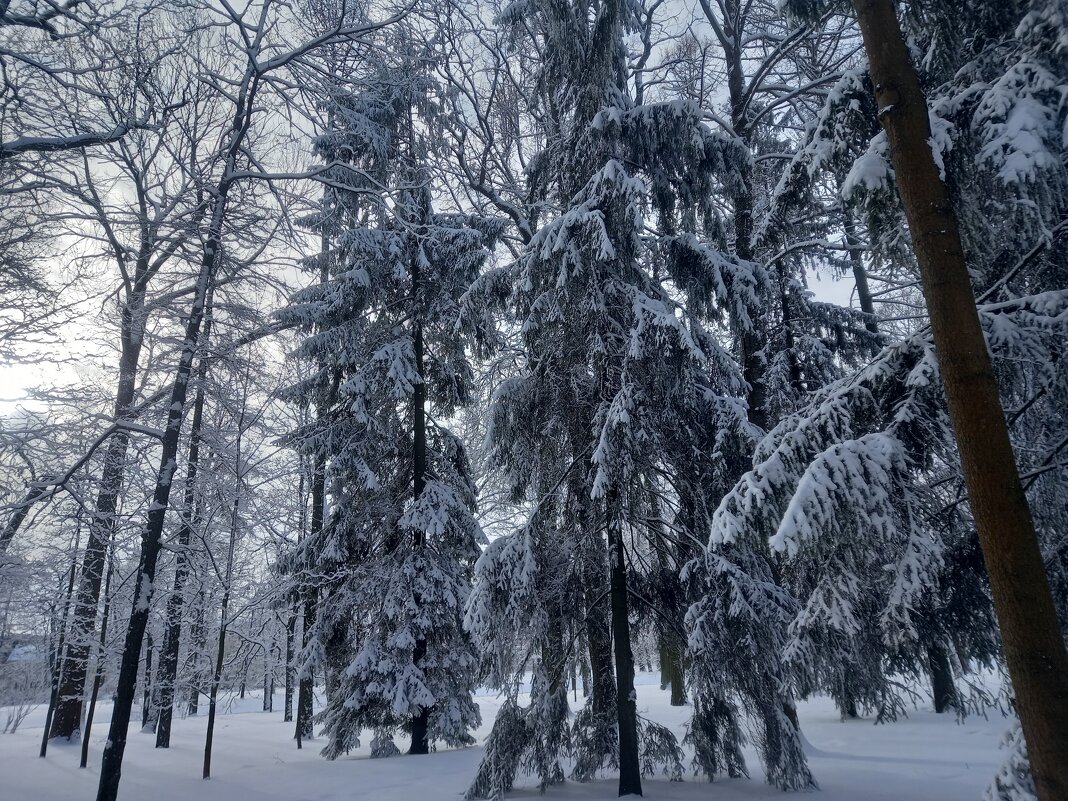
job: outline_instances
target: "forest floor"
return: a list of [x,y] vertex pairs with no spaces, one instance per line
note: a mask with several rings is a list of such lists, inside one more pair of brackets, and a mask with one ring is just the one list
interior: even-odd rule
[[[365,749],[331,763],[318,756],[322,741],[311,741],[299,752],[293,739],[293,724],[283,722],[282,712],[260,712],[261,698],[249,696],[242,700],[231,699],[217,721],[211,781],[200,780],[206,715],[175,720],[170,751],[155,750],[153,736],[132,729],[126,752],[120,795],[121,801],[458,801],[473,777],[482,753],[481,746],[420,756],[370,760]],[[800,721],[806,738],[810,766],[821,788],[818,801],[978,801],[1002,760],[999,742],[1009,723],[996,712],[959,723],[952,714],[938,715],[922,705],[894,724],[874,725],[871,720],[841,721],[831,700],[819,697],[799,704]],[[79,747],[51,744],[46,760],[37,758],[45,709],[35,709],[15,734],[0,735],[0,801],[91,801],[95,798],[102,745],[106,739],[110,703],[97,710],[88,770],[78,769]],[[717,780],[712,786],[690,775],[683,784],[650,778],[643,783],[646,799],[718,801],[784,799],[783,793],[765,785],[757,755],[749,748],[745,754],[752,778]],[[671,707],[654,674],[637,676],[639,713],[673,728],[681,738],[690,708]],[[545,799],[615,799],[616,782],[608,777],[588,784],[569,783],[549,789]],[[488,692],[478,697],[484,724],[476,735],[480,744],[489,731],[501,700]],[[535,780],[520,778],[510,798],[538,798]],[[281,693],[273,706],[281,711]]]

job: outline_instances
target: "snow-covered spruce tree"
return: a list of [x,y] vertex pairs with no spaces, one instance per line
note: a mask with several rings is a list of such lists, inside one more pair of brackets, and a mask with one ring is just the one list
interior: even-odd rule
[[396,752],[390,736],[400,728],[412,735],[411,753],[425,753],[435,740],[454,746],[472,743],[469,731],[480,721],[472,696],[477,678],[477,657],[460,621],[482,535],[474,516],[475,494],[463,446],[443,423],[467,398],[471,372],[466,349],[471,331],[461,328],[459,299],[479,272],[501,227],[495,220],[433,212],[427,164],[436,126],[436,87],[429,77],[427,62],[399,51],[353,87],[334,87],[326,98],[333,124],[315,142],[335,191],[328,218],[315,221],[329,240],[327,282],[302,291],[281,315],[310,331],[298,355],[315,363],[332,379],[332,403],[311,430],[299,434],[305,447],[328,463],[330,510],[319,537],[304,539],[299,556],[319,578],[320,588],[310,651],[342,665],[320,716],[328,741],[323,753],[331,759],[358,746],[361,729],[374,731],[374,755]]
[[[757,441],[783,416],[793,411],[806,395],[833,380],[872,351],[875,341],[868,326],[871,320],[834,304],[816,302],[805,287],[806,271],[835,268],[839,246],[832,237],[839,220],[821,210],[785,211],[776,201],[776,185],[804,140],[791,131],[803,130],[817,117],[827,85],[833,85],[856,43],[839,19],[817,28],[786,23],[772,2],[701,4],[722,58],[728,102],[708,115],[741,146],[733,175],[718,188],[717,200],[725,210],[727,247],[744,263],[752,265],[749,305],[730,311],[725,328],[735,341],[745,380],[743,420],[722,423],[713,416],[689,443],[707,462],[691,458],[702,475],[699,502],[683,503],[682,528],[704,541],[711,524],[711,511],[749,465]],[[721,543],[687,565],[684,574],[693,604],[687,616],[695,713],[689,737],[697,749],[696,764],[711,777],[717,772],[741,773],[740,742],[743,720],[759,746],[768,781],[787,790],[805,788],[814,782],[805,764],[792,698],[803,690],[781,659],[794,603],[765,544],[756,541]],[[716,97],[701,99],[712,106]]]
[[[634,715],[628,602],[644,585],[632,563],[672,539],[664,509],[704,503],[703,472],[691,466],[698,448],[686,435],[699,430],[711,453],[718,435],[724,451],[749,432],[741,371],[727,347],[702,324],[702,318],[729,317],[752,321],[758,313],[759,267],[726,254],[711,201],[716,180],[731,181],[741,155],[733,138],[710,132],[693,102],[635,103],[624,65],[622,35],[636,20],[634,8],[606,1],[587,16],[585,7],[536,3],[512,6],[504,18],[539,37],[548,58],[538,79],[543,103],[559,125],[530,166],[532,192],[553,209],[515,265],[485,277],[476,290],[514,286],[508,303],[521,329],[525,361],[519,375],[502,384],[494,400],[487,443],[489,455],[510,477],[515,496],[535,507],[526,525],[493,543],[479,562],[467,623],[491,658],[491,684],[516,686],[512,671],[535,670],[532,705],[527,711],[510,702],[490,737],[486,757],[469,795],[483,798],[508,791],[519,768],[536,770],[543,785],[562,779],[557,760],[567,747],[554,698],[571,645],[560,642],[560,631],[584,632],[594,678],[591,702],[576,718],[570,741],[577,779],[589,778],[605,765],[620,768],[620,792],[640,791],[638,751],[658,740],[663,763],[673,772],[678,753],[653,724]],[[756,729],[778,760],[783,695],[772,685],[774,716]],[[790,727],[794,758],[781,760],[786,783],[809,784],[795,729]],[[610,600],[614,663],[605,664],[598,627],[605,600]],[[597,688],[601,675],[616,678],[614,711]],[[558,748],[547,762],[535,751],[546,743]],[[674,569],[679,563],[678,552],[664,559]]]

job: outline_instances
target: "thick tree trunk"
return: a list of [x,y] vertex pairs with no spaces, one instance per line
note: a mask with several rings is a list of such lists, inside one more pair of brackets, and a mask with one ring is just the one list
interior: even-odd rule
[[[634,685],[634,662],[631,644],[629,621],[629,609],[626,562],[621,530],[618,522],[612,522],[609,529],[611,567],[610,571],[611,615],[615,659],[617,716],[619,741],[619,796],[642,795],[637,722],[636,699]],[[608,514],[613,516],[613,511],[609,509]]]
[[969,279],[956,215],[931,150],[928,108],[897,19],[894,0],[853,0],[862,32],[879,109],[879,119],[886,133],[897,185],[912,236],[951,419],[957,439],[968,494],[988,572],[1004,650],[1039,801],[1062,801],[1068,797],[1068,657],[1025,494],[1020,481],[996,382]]
[[668,653],[670,689],[670,706],[682,706],[686,704],[685,689],[684,664],[683,665],[684,654],[682,646],[677,642],[673,641],[669,646]]

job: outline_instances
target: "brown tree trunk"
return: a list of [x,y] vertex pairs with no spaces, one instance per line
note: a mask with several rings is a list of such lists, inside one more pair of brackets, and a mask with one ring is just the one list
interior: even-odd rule
[[957,441],[968,494],[988,572],[1005,654],[1039,801],[1064,801],[1068,796],[1068,658],[1026,497],[1018,473],[996,382],[969,279],[956,215],[931,150],[928,108],[898,22],[893,0],[853,0],[862,32],[879,109],[879,119],[886,133],[897,184],[913,241],[950,414]]

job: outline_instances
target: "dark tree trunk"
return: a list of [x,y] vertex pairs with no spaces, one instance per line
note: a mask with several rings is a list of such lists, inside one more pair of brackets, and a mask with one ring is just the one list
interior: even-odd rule
[[856,226],[852,213],[846,209],[843,215],[843,224],[845,233],[846,243],[849,248],[849,254],[859,303],[862,311],[871,318],[865,322],[866,329],[873,334],[878,334],[878,326],[875,316],[874,301],[870,290],[867,273],[864,263],[862,253],[858,248],[860,244],[856,234]]
[[947,651],[940,645],[935,644],[928,649],[929,672],[931,677],[933,702],[936,713],[942,714],[956,703],[956,691],[953,679],[953,674]]
[[[194,530],[199,528],[199,510],[197,502],[197,479],[205,398],[204,384],[207,374],[207,361],[202,352],[198,369],[198,384],[193,410],[190,432],[187,467],[184,491],[182,520],[176,540],[177,554],[174,580],[171,594],[168,599],[165,616],[166,627],[158,674],[159,709],[155,744],[157,748],[169,748],[182,624],[185,587],[190,568],[189,551]],[[210,312],[211,300],[209,295],[207,316],[202,339],[206,342],[210,336],[211,320]]]
[[[55,714],[51,722],[50,736],[71,739],[77,732],[82,712],[82,703],[96,618],[106,553],[111,540],[125,468],[129,437],[122,428],[109,438],[95,509],[91,521],[67,644],[62,683],[59,689]],[[114,414],[115,421],[127,420],[136,395],[136,378],[143,337],[144,291],[142,287],[122,308],[121,351]]]
[[263,700],[263,712],[273,712],[274,676],[274,661],[275,642],[272,634],[271,644],[269,648],[265,647],[264,652],[264,677]]
[[[313,677],[302,672],[299,681],[295,733],[298,749],[302,747],[303,740],[313,737]],[[322,456],[316,455],[312,478],[310,535],[315,538],[321,531],[324,523],[326,463]],[[315,616],[316,589],[309,585],[304,587],[302,643],[305,649],[309,645],[311,628],[314,624]]]
[[615,681],[612,659],[612,638],[609,599],[604,591],[607,575],[603,542],[599,537],[596,541],[583,570],[584,590],[586,605],[586,636],[589,656],[591,705],[593,713],[598,716],[613,715],[615,708]]
[[[613,522],[609,527],[611,570],[610,568],[611,616],[615,660],[617,716],[619,741],[619,796],[642,795],[635,691],[634,686],[634,663],[630,635],[627,572],[622,535],[618,522]],[[613,510],[609,509],[607,514],[614,515]]]
[[39,501],[43,500],[51,490],[45,486],[31,487],[23,498],[15,507],[5,526],[0,532],[0,555],[5,553],[11,541],[25,520],[33,506]]
[[[228,548],[223,593],[221,602],[219,634],[216,659],[209,696],[209,711],[205,742],[202,779],[210,779],[214,727],[217,709],[218,691],[222,677],[225,655],[225,645],[228,626],[228,610],[233,580],[234,557],[240,520],[240,505],[243,477],[242,446],[248,395],[248,373],[246,372],[244,391],[241,401],[241,410],[238,416],[234,452],[234,474],[235,478],[233,502],[231,510]],[[241,697],[244,698],[245,676],[248,668],[247,661],[243,667],[243,673],[241,685]]]
[[294,656],[296,613],[294,608],[290,613],[286,626],[284,678],[284,722],[291,722],[293,718],[294,672]]
[[679,643],[673,640],[668,647],[668,656],[669,678],[671,691],[670,696],[670,706],[681,706],[686,704],[683,649]]
[[[302,748],[303,740],[312,738],[314,733],[313,720],[314,711],[313,700],[313,678],[310,674],[305,675],[302,670],[298,684],[297,712],[295,724],[295,737],[298,749]],[[306,648],[309,643],[310,629],[314,622],[315,616],[314,590],[307,590],[304,605],[304,615],[303,644]]]
[[[413,340],[416,370],[421,380],[415,385],[412,398],[412,410],[414,434],[413,473],[413,500],[417,502],[425,489],[427,457],[426,422],[426,386],[422,378],[424,374],[424,349],[422,324],[419,318],[420,282],[419,260],[413,257],[411,261],[412,271],[413,317],[414,321]],[[422,707],[411,720],[411,743],[408,753],[414,755],[429,753],[428,729],[430,709]],[[426,639],[420,638],[416,642],[413,654],[413,664],[420,670],[427,651]],[[418,528],[414,531],[414,549],[420,553],[425,547],[425,532]]]
[[142,730],[149,730],[152,710],[152,695],[154,688],[153,665],[154,643],[151,631],[146,634],[143,681],[142,710]]
[[194,298],[186,326],[183,348],[171,393],[166,426],[161,444],[160,461],[154,493],[142,534],[140,554],[133,594],[134,602],[129,621],[122,657],[109,735],[109,746],[104,750],[97,801],[115,801],[121,776],[121,768],[134,696],[139,654],[148,620],[158,559],[162,544],[163,529],[179,453],[180,437],[188,390],[209,288],[213,280],[218,252],[221,247],[223,217],[228,186],[221,186],[208,236]]
[[82,742],[79,768],[85,768],[87,764],[90,739],[95,710],[104,673],[105,649],[111,602],[110,591],[114,565],[113,554],[109,553],[107,573],[104,589],[104,601],[97,653],[97,660],[92,689],[82,735]]
[[930,318],[934,342],[972,510],[988,572],[1006,660],[1039,801],[1062,801],[1068,797],[1068,660],[1032,518],[1016,465],[997,385],[969,279],[956,215],[931,151],[928,107],[898,22],[893,0],[854,0],[879,106],[879,119],[886,133],[899,194],[908,220]]
[[[71,610],[71,604],[74,588],[76,569],[76,565],[72,562],[64,603],[62,616],[57,627],[55,647],[50,651],[50,664],[52,679],[49,701],[39,754],[42,758],[46,757],[52,722],[58,703],[60,688],[63,682],[64,660],[64,642],[67,621]],[[77,554],[77,538],[74,550]]]
[[191,640],[186,662],[189,684],[187,704],[187,715],[196,716],[199,710],[199,698],[203,684],[201,663],[206,647],[207,632],[204,619],[205,603],[203,586],[201,586],[198,595],[190,640]]

